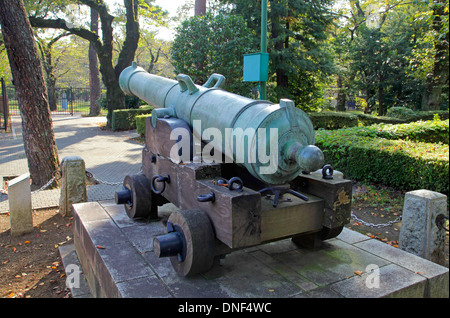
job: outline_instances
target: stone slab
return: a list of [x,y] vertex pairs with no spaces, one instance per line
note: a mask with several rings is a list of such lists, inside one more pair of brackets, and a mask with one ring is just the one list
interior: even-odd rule
[[11,180],[8,185],[10,219],[11,233],[12,236],[18,236],[23,234],[32,232],[33,230],[32,208],[30,182],[30,177],[29,172]]
[[402,218],[402,222],[399,239],[399,248],[408,252],[442,265],[445,265],[445,230],[437,226],[436,219],[439,215],[448,216],[447,205],[447,196],[443,194],[428,190],[423,189],[407,192],[405,196]]
[[[289,240],[283,240],[232,252],[207,272],[191,278],[179,277],[172,268],[169,258],[156,258],[151,245],[152,237],[166,232],[161,221],[153,222],[126,220],[125,210],[109,201],[74,204],[74,245],[93,297],[154,298],[215,298],[220,299],[237,298],[353,298],[408,297],[448,297],[448,269],[345,228],[337,238],[326,241],[320,249],[314,250],[301,249]],[[174,208],[165,206],[160,210],[170,213]]]

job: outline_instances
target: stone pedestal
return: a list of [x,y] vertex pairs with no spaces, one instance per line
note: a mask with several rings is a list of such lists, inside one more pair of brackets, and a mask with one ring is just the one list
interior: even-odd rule
[[86,202],[87,200],[86,184],[85,165],[84,160],[78,156],[71,156],[69,157],[65,157],[62,162],[62,180],[60,202],[60,213],[64,216],[72,216],[72,204],[75,203]]
[[427,190],[417,190],[406,193],[405,198],[402,218],[402,222],[399,240],[399,248],[406,251],[436,263],[443,265],[445,260],[445,231],[436,224],[436,218],[440,215],[448,216],[446,207],[447,203],[447,196],[440,193]]
[[8,185],[8,194],[10,217],[11,235],[16,236],[31,232],[33,231],[32,210],[31,200],[30,177],[29,173],[20,176],[10,181]]

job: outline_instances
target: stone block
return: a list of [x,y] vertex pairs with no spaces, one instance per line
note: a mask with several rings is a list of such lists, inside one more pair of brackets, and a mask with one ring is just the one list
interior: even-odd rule
[[72,216],[73,209],[71,205],[75,203],[86,202],[87,200],[86,184],[85,165],[84,160],[78,156],[71,156],[69,157],[65,157],[62,161],[62,180],[60,202],[60,213],[64,216]]
[[402,222],[399,239],[399,248],[413,254],[436,263],[443,265],[445,261],[445,231],[437,226],[436,219],[439,215],[449,216],[446,208],[447,204],[447,196],[440,193],[422,189],[413,191],[406,193],[403,210]]
[[10,217],[11,235],[16,236],[31,232],[33,231],[32,209],[31,200],[30,177],[29,173],[20,176],[10,181],[8,185],[8,193]]

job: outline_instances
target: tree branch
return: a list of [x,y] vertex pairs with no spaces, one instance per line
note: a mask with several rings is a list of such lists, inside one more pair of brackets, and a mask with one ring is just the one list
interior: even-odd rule
[[29,19],[32,27],[47,28],[62,29],[67,31],[89,41],[97,48],[101,50],[102,44],[97,34],[81,27],[74,27],[69,23],[63,19],[57,18],[59,19],[46,19],[38,17],[34,17],[30,16]]

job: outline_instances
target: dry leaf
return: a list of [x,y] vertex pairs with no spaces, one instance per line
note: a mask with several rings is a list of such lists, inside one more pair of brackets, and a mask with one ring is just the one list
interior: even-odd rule
[[361,276],[363,273],[363,271],[354,271],[355,274],[359,276]]

